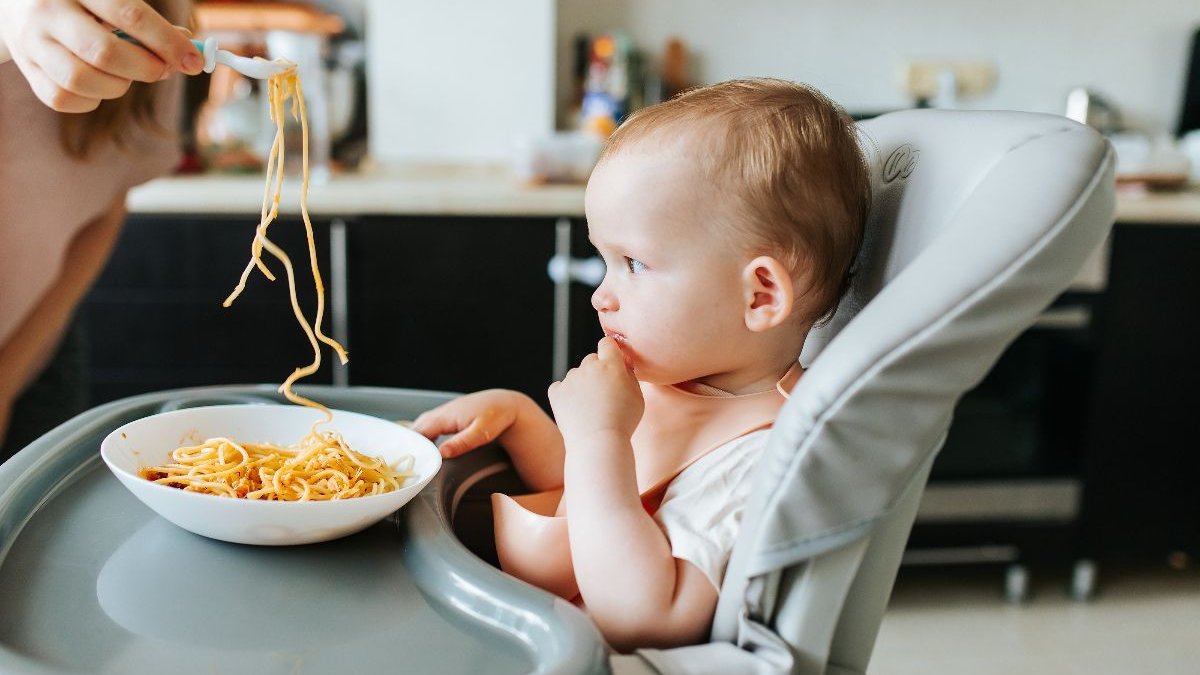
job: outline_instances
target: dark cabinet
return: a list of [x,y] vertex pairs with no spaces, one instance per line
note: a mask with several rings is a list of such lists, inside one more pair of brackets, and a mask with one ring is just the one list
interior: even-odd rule
[[[350,361],[345,377],[335,373],[334,354],[323,346],[323,368],[303,382],[450,390],[464,392],[495,387],[518,389],[546,405],[546,387],[553,381],[554,287],[545,267],[556,250],[556,220],[545,217],[494,217],[382,216],[337,223],[345,256],[332,265],[330,220],[314,222],[314,237],[326,288],[325,332],[335,336],[334,314],[341,311]],[[159,389],[248,382],[281,382],[298,366],[310,362],[312,353],[288,302],[287,277],[274,258],[263,256],[278,278],[272,283],[254,270],[241,297],[228,309],[221,306],[248,261],[256,221],[253,217],[135,216],[128,221],[110,261],[79,311],[88,336],[92,403]],[[292,257],[301,305],[310,317],[316,304],[302,223],[292,218],[271,223],[270,237]],[[581,288],[571,288],[572,301],[580,301]],[[335,291],[347,300],[338,308]],[[589,308],[583,321],[595,319]]]
[[[555,327],[555,287],[546,270],[562,232],[554,218],[397,216],[314,222],[314,234],[326,291],[325,333],[344,336],[351,360],[346,372],[336,372],[335,355],[323,346],[321,370],[303,383],[384,386],[469,392],[493,387],[516,388],[546,406],[545,390],[554,377],[553,353],[556,339],[567,339],[569,366],[593,350],[600,333],[588,300],[591,290],[575,284],[569,289],[569,338]],[[253,217],[140,216],[130,217],[108,264],[79,311],[85,328],[93,404],[148,391],[187,386],[257,382],[278,383],[312,358],[309,345],[293,314],[281,264],[264,254],[278,280],[270,282],[255,270],[244,292],[229,309],[221,306],[247,264],[256,221]],[[268,235],[292,257],[302,309],[311,317],[316,304],[302,222],[289,217],[272,224]],[[575,222],[570,235],[577,250],[589,251],[583,223]]]
[[1200,409],[1200,389],[1196,381],[1200,371],[1200,227],[1172,225],[1118,225],[1114,230],[1110,272],[1099,321],[1095,392],[1085,469],[1083,517],[1087,547],[1101,556],[1163,555],[1176,550],[1200,557],[1200,443],[1195,416]]
[[[277,278],[273,283],[254,270],[242,295],[227,309],[221,304],[235,286],[248,260],[257,219],[252,217],[175,217],[140,215],[129,218],[106,267],[79,309],[79,321],[83,324],[93,404],[143,392],[186,386],[283,381],[297,366],[311,362],[312,352],[291,308],[283,266],[266,252],[263,257]],[[303,224],[297,219],[283,219],[271,225],[268,236],[288,253],[296,269],[297,291],[303,308],[311,315],[315,301]],[[315,222],[315,238],[321,270],[329,274],[329,228]],[[304,383],[331,383],[328,351],[321,369]]]
[[547,275],[547,264],[555,251],[555,219],[519,217],[382,217],[361,219],[347,229],[347,276],[351,384],[401,387],[466,392],[498,387],[520,390],[545,404],[545,390],[553,378],[552,354],[554,338],[554,285]]

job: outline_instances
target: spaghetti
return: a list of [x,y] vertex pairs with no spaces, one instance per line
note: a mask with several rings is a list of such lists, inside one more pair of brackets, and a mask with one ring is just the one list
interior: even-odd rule
[[[289,401],[323,411],[325,418],[314,423],[309,433],[294,446],[241,443],[225,438],[211,438],[196,446],[181,447],[172,452],[170,463],[139,469],[139,475],[156,483],[189,491],[244,499],[290,501],[332,500],[381,494],[399,489],[412,474],[413,457],[407,456],[395,465],[352,451],[338,433],[318,431],[318,426],[333,419],[328,407],[294,392],[291,385],[317,371],[321,364],[320,342],[335,349],[343,365],[349,360],[344,347],[321,331],[325,304],[324,291],[307,203],[309,170],[307,114],[298,72],[294,66],[267,79],[271,119],[277,127],[268,159],[261,216],[251,247],[251,258],[235,288],[222,304],[228,308],[243,291],[250,274],[256,267],[271,281],[277,279],[262,259],[263,248],[280,261],[285,270],[293,312],[313,350],[313,362],[295,369],[278,388]],[[303,174],[300,198],[301,212],[306,231],[310,265],[317,297],[315,314],[311,326],[298,303],[294,268],[288,255],[266,236],[269,225],[279,216],[285,157],[285,106],[290,99],[292,118],[301,124]]]
[[313,431],[296,446],[285,447],[269,444],[244,444],[225,438],[212,438],[199,445],[177,448],[172,454],[172,463],[140,469],[139,475],[156,483],[189,491],[252,500],[293,501],[323,501],[375,495],[398,490],[413,473],[413,459],[410,454],[394,466],[389,466],[384,460],[354,452],[337,433]]

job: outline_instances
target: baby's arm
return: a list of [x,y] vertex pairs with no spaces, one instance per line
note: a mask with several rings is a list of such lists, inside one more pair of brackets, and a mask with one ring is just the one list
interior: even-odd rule
[[563,440],[553,420],[530,398],[516,391],[493,389],[463,396],[418,416],[412,428],[433,441],[443,434],[454,434],[439,447],[443,457],[455,457],[495,440],[506,450],[519,476],[532,490],[539,491],[557,488],[563,485]]
[[673,558],[668,538],[641,505],[630,438],[641,417],[644,404],[636,381],[628,370],[615,343],[605,337],[595,355],[591,355],[550,390],[550,398],[567,450],[564,470],[566,510],[570,524],[568,529],[574,569],[582,596],[594,621],[611,645],[623,652],[635,647],[680,645],[702,641],[707,635],[716,606],[717,592],[702,572],[689,563]]
[[690,563],[673,558],[670,543],[661,529],[643,507],[639,497],[628,436],[607,435],[580,442],[569,440],[565,471],[570,547],[580,592],[594,621],[611,645],[622,652],[637,647],[664,647],[702,642],[708,635],[717,600],[717,591],[703,573]]

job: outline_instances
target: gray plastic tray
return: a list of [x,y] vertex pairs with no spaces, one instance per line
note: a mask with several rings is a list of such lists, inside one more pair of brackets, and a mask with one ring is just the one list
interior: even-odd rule
[[[99,459],[99,443],[110,430],[126,422],[167,409],[230,402],[280,403],[271,386],[248,386],[181,390],[140,396],[100,406],[58,427],[0,466],[0,673],[250,673],[298,675],[304,673],[607,673],[605,650],[595,627],[577,607],[499,572],[465,549],[451,531],[452,507],[477,479],[499,471],[497,453],[483,451],[444,463],[442,472],[420,495],[387,520],[357,535],[326,543],[292,547],[255,547],[210,540],[183,530],[158,517],[121,486]],[[393,389],[304,387],[305,394],[338,408],[406,420],[453,396],[445,393]]]

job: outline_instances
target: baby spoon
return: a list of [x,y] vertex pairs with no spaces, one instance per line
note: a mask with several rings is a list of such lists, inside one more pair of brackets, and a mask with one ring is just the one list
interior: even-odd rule
[[210,37],[203,41],[192,40],[204,58],[204,72],[211,73],[217,63],[223,64],[245,76],[257,79],[267,79],[273,75],[282,73],[295,68],[295,64],[285,59],[268,60],[258,57],[249,58],[236,55],[226,50],[218,49],[215,38]]

